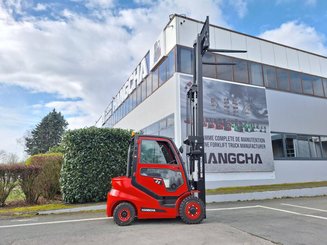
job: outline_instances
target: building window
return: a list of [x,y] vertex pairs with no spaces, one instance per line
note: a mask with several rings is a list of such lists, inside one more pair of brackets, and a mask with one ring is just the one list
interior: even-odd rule
[[136,89],[132,92],[132,109],[134,109],[135,108],[137,104],[137,100]]
[[242,83],[249,83],[248,71],[248,67],[247,62],[243,60],[236,59],[234,60],[235,64],[235,65],[231,66],[234,68],[234,81]]
[[325,96],[326,98],[327,96],[327,79],[322,79],[323,85]]
[[153,92],[158,88],[159,84],[158,70],[157,68],[153,71],[152,76],[152,86]]
[[167,59],[162,63],[160,64],[159,69],[159,86],[160,86],[167,81],[167,65],[168,61]]
[[[206,77],[216,78],[216,65],[205,65],[204,63],[203,68],[203,76]],[[210,53],[205,53],[205,55],[203,57],[203,62],[214,63],[216,62],[215,57],[215,55]]]
[[292,158],[296,156],[296,135],[285,135],[285,154],[287,158]]
[[303,92],[306,94],[313,95],[313,86],[312,84],[314,80],[314,77],[310,75],[304,74],[302,74],[302,80]]
[[322,79],[318,77],[314,77],[313,83],[314,95],[322,97],[324,96],[324,92],[322,83]]
[[282,158],[284,157],[283,140],[283,135],[279,133],[272,133],[272,143],[273,153],[274,157],[278,158]]
[[305,135],[296,134],[278,133],[272,133],[271,135],[272,139],[272,143],[274,159],[301,159],[305,160],[316,159],[327,159],[327,136]]
[[273,88],[276,89],[277,87],[276,73],[276,69],[273,67],[264,65],[263,67],[263,71],[264,75],[265,86],[269,88]]
[[192,49],[188,48],[179,47],[178,52],[178,71],[183,72],[181,73],[193,74],[193,66],[192,68],[193,56]]
[[158,135],[174,138],[175,133],[174,132],[174,114],[172,114],[156,122],[141,130],[144,134]]
[[290,79],[291,91],[297,93],[302,93],[302,86],[300,73],[292,71],[290,73]]
[[311,157],[314,158],[322,158],[322,150],[320,140],[321,139],[317,136],[309,136],[308,138],[309,148],[310,146]]
[[278,89],[286,91],[288,91],[290,90],[289,77],[289,72],[287,70],[283,69],[277,68],[277,77],[278,85]]
[[[217,68],[217,78],[220,79],[224,80],[233,81],[233,69],[232,65],[218,65]],[[220,55],[217,55],[217,62],[220,63],[232,63],[234,62],[233,58]]]
[[145,84],[146,82],[146,92],[148,98],[152,93],[152,75],[150,74],[147,78]]
[[297,153],[297,157],[305,158],[309,158],[311,157],[309,145],[308,141],[309,137],[310,136],[305,136],[299,135],[297,138],[297,148],[298,152]]
[[327,138],[325,135],[324,137],[320,137],[322,148],[322,157],[327,158]]
[[136,102],[136,106],[140,104],[142,100],[142,92],[140,84],[136,89],[136,93],[137,97],[136,100],[137,98]]
[[168,60],[167,71],[167,80],[172,77],[175,71],[175,49],[173,49],[169,54],[167,60]]
[[141,84],[141,91],[142,89],[141,96],[141,101],[144,101],[146,98],[146,81],[144,80]]
[[252,63],[253,62],[249,63],[250,77],[251,84],[260,86],[264,86],[263,79],[262,68],[262,64]]

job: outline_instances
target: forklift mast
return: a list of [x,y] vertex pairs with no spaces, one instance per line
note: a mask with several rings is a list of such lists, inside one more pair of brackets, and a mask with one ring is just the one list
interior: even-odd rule
[[203,85],[202,62],[202,58],[209,47],[209,18],[208,15],[200,33],[198,34],[193,46],[193,83],[187,93],[187,108],[191,121],[189,134],[184,143],[189,146],[189,150],[187,154],[189,161],[190,168],[191,185],[192,189],[199,191],[199,197],[205,205],[206,201],[205,196],[205,178],[204,155],[204,146],[203,123]]
[[204,142],[203,119],[203,78],[202,65],[235,65],[235,63],[221,63],[203,62],[202,59],[206,52],[219,53],[244,53],[248,51],[242,50],[214,49],[210,49],[209,24],[209,17],[207,16],[201,31],[197,36],[193,46],[193,83],[187,93],[187,114],[190,115],[190,131],[187,138],[184,140],[184,144],[188,145],[189,147],[187,154],[189,162],[191,188],[199,191],[199,197],[205,205],[206,202],[205,189],[205,176],[204,153]]

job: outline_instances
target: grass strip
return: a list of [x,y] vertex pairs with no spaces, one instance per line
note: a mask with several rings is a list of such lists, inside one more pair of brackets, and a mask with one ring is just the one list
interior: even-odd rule
[[327,181],[322,181],[318,182],[314,182],[292,183],[279,184],[265,185],[245,186],[227,187],[223,187],[214,189],[210,189],[206,190],[206,194],[209,195],[215,195],[243,193],[260,192],[271,191],[286,190],[295,189],[312,188],[319,187],[323,187],[327,186]]
[[41,211],[53,210],[60,209],[71,208],[75,206],[73,205],[66,204],[60,203],[56,203],[54,204],[36,205],[30,206],[26,206],[11,208],[1,208],[0,211],[0,215],[10,214],[19,213],[31,213]]

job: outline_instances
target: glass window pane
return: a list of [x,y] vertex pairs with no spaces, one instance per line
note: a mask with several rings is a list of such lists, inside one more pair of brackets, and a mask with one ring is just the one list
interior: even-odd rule
[[235,59],[234,62],[237,64],[232,66],[234,69],[234,81],[244,83],[249,83],[248,73],[248,69],[247,62],[242,60]]
[[146,91],[147,97],[151,95],[152,93],[152,78],[150,74],[145,81],[146,81],[146,88],[147,86]]
[[295,157],[297,156],[296,151],[296,135],[285,135],[285,143],[286,157],[293,158],[291,157]]
[[265,86],[269,88],[277,88],[276,71],[277,70],[273,67],[268,66],[264,65],[263,67],[263,71],[264,75]]
[[294,92],[298,93],[302,93],[302,86],[300,73],[292,71],[290,73],[290,77],[291,91]]
[[129,97],[127,99],[127,112],[128,114],[131,110],[131,95],[129,95]]
[[167,118],[167,127],[174,127],[174,115],[173,114]]
[[319,96],[324,96],[324,94],[322,82],[321,78],[317,77],[314,77],[315,79],[314,78],[313,83],[314,95]]
[[150,140],[142,140],[141,147],[141,158],[140,162],[143,163],[151,163],[162,164],[173,163],[177,163],[174,156],[172,151],[168,143],[166,142]]
[[302,74],[302,78],[303,92],[306,94],[313,94],[313,87],[312,83],[314,79],[313,80],[313,76],[304,74]]
[[309,136],[309,144],[311,156],[313,158],[320,158],[322,157],[322,153],[320,145],[320,137],[316,136]]
[[308,140],[308,136],[298,136],[297,144],[297,148],[298,152],[297,157],[311,158],[310,157],[310,150]]
[[325,97],[327,97],[327,79],[322,79],[323,83],[324,93],[325,93]]
[[[232,65],[218,65],[217,68],[217,78],[220,79],[226,80],[233,81],[233,69]],[[217,55],[216,59],[218,63],[232,63],[234,62],[233,58],[223,56],[219,55]]]
[[272,140],[273,154],[274,158],[280,158],[284,157],[283,139],[283,135],[278,133],[273,133],[271,134]]
[[175,49],[171,50],[168,56],[168,60],[167,73],[167,79],[168,79],[173,76],[173,75],[175,71]]
[[323,136],[324,137],[320,137],[321,142],[322,146],[322,153],[323,157],[327,158],[327,137]]
[[125,115],[126,106],[126,102],[125,100],[122,104],[122,119]]
[[[207,77],[216,78],[216,65],[203,65],[203,76]],[[210,53],[205,53],[205,55],[203,57],[203,62],[208,62],[213,63],[217,62],[215,60],[215,55]]]
[[136,94],[136,88],[132,93],[132,109],[134,109],[135,108],[137,99]]
[[167,81],[167,64],[168,60],[167,59],[162,63],[160,64],[159,69],[159,86],[160,86]]
[[137,100],[136,101],[136,105],[139,105],[141,103],[142,99],[142,93],[141,86],[138,86],[136,89]]
[[141,99],[143,102],[146,98],[146,80],[145,80],[141,83],[141,87],[142,93]]
[[178,71],[183,73],[192,74],[193,70],[192,64],[193,56],[192,49],[188,48],[180,47],[178,47]]
[[250,78],[251,84],[261,86],[263,86],[263,79],[262,68],[261,64],[253,63],[249,63],[250,74]]
[[154,92],[158,87],[159,86],[158,83],[158,78],[159,80],[158,75],[158,69],[156,69],[152,74],[152,88]]
[[278,89],[288,91],[290,90],[289,85],[290,87],[289,82],[289,75],[287,70],[283,69],[277,68],[277,77],[278,85]]

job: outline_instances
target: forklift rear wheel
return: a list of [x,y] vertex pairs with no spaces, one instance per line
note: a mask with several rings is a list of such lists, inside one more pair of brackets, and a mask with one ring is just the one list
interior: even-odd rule
[[121,226],[125,226],[129,225],[134,221],[135,217],[135,211],[134,206],[127,202],[123,202],[123,203],[118,204],[114,210],[113,215],[114,220],[117,225]]
[[199,198],[192,195],[187,197],[182,201],[179,209],[179,213],[181,218],[184,223],[189,224],[197,224],[201,222],[204,218],[204,206],[203,202]]

